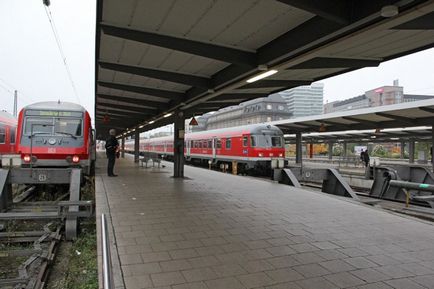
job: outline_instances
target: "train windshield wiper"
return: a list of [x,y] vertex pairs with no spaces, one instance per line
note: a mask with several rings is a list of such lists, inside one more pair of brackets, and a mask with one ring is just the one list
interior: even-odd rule
[[70,133],[66,132],[55,132],[55,134],[61,134],[70,136],[74,139],[76,139],[78,138],[74,135]]
[[32,138],[39,135],[43,135],[52,134],[49,132],[35,132],[32,134],[27,136],[30,138]]

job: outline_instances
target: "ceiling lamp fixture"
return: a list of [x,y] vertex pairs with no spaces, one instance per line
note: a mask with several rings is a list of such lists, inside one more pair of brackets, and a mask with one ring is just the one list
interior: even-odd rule
[[172,114],[173,113],[168,113],[164,115],[164,118],[170,117]]
[[151,121],[149,121],[148,124],[152,124],[156,121],[153,120]]
[[252,83],[259,80],[270,76],[278,72],[277,70],[269,70],[267,71],[262,73],[247,80],[246,82],[248,83]]
[[397,15],[398,15],[399,11],[397,6],[393,5],[387,5],[383,7],[382,6],[381,12],[381,16],[387,18],[393,17]]

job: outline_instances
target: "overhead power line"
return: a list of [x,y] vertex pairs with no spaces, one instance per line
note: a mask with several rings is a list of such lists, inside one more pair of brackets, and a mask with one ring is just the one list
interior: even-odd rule
[[43,0],[43,2],[45,10],[47,16],[54,36],[59,50],[62,61],[64,65],[71,85],[75,96],[79,104],[80,104],[80,99],[74,82],[72,76],[70,69],[68,65],[66,56],[63,49],[59,34],[58,33],[56,27],[50,8],[49,9],[50,1],[48,0]]

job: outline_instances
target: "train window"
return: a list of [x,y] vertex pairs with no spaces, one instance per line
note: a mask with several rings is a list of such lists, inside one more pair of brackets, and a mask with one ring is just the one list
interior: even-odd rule
[[5,131],[6,133],[5,128],[2,124],[0,127],[0,143],[4,144],[5,142]]
[[15,143],[16,133],[16,128],[12,127],[11,126],[10,133],[10,142],[11,144]]
[[208,148],[208,142],[204,140],[203,143],[203,148]]
[[69,134],[75,136],[81,136],[82,132],[82,123],[81,119],[60,118],[55,118],[54,131],[57,134]]
[[282,147],[282,138],[278,136],[272,136],[271,138],[272,146],[275,147]]
[[231,149],[231,140],[232,139],[228,138],[226,140],[226,149]]
[[210,140],[208,140],[208,148],[212,148],[212,141]]
[[31,135],[31,134],[33,130],[33,134],[51,134],[53,130],[53,119],[51,118],[45,118],[27,117],[26,120],[25,124],[24,133],[26,135]]
[[198,140],[197,142],[198,144],[198,148],[202,148],[202,141]]
[[221,149],[221,140],[219,139],[217,139],[216,143],[216,147],[217,149]]
[[252,136],[250,137],[251,147],[256,147],[256,136]]
[[248,137],[243,137],[243,147],[247,147],[248,145]]

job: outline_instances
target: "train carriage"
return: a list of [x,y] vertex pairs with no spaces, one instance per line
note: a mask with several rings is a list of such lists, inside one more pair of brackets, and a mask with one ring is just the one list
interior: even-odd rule
[[[241,171],[246,170],[265,171],[271,169],[271,159],[284,159],[285,152],[283,134],[279,128],[265,124],[256,124],[247,126],[226,128],[186,134],[184,152],[186,160],[197,163],[207,163],[210,161],[214,164],[236,162]],[[157,153],[167,158],[173,157],[173,136],[163,137],[140,140],[140,152],[144,152]],[[126,151],[130,152],[134,152],[134,140],[128,140],[126,143]]]
[[77,167],[82,168],[84,173],[90,174],[94,164],[95,159],[94,140],[94,133],[91,126],[91,120],[89,114],[82,106],[73,103],[57,101],[59,102],[43,102],[37,103],[24,107],[19,114],[18,122],[16,152],[21,155],[23,167],[56,167],[60,168],[65,167]]
[[4,111],[0,111],[0,155],[7,154],[11,154],[15,153],[15,145],[16,133],[17,119],[12,115]]

